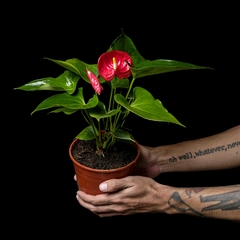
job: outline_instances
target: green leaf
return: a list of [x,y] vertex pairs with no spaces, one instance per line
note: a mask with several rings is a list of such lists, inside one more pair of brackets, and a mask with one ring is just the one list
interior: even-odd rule
[[46,109],[60,107],[75,110],[92,108],[96,106],[98,103],[98,99],[97,95],[95,95],[90,99],[89,99],[88,103],[85,103],[85,102],[83,94],[83,89],[81,88],[79,88],[77,94],[73,95],[69,95],[68,93],[57,94],[50,97],[46,99],[41,103],[37,106],[37,108],[30,114],[32,114],[37,111],[44,110]]
[[109,83],[111,83],[111,87],[114,89],[119,88],[127,88],[128,90],[129,86],[129,80],[128,78],[124,79],[120,79],[117,77],[116,77]]
[[178,61],[170,60],[160,59],[158,60],[152,60],[154,61],[146,60],[142,60],[140,61],[132,67],[131,66],[132,75],[134,78],[138,78],[146,76],[159,74],[176,71],[183,70],[205,69],[213,69],[209,67],[199,66],[192,64]]
[[113,116],[119,112],[120,111],[120,107],[116,109],[114,109],[108,112],[107,113],[106,108],[104,104],[105,103],[103,103],[99,101],[97,105],[93,108],[88,109],[88,111],[91,117],[95,118],[99,121],[102,118],[107,118]]
[[159,74],[169,72],[177,71],[182,70],[205,69],[211,69],[213,68],[203,66],[199,66],[192,64],[178,61],[162,59],[152,60],[154,61],[147,60],[139,53],[132,40],[122,31],[121,35],[114,40],[111,45],[108,51],[113,50],[118,50],[127,52],[132,58],[133,62],[133,66],[131,66],[132,75],[134,78],[138,78],[146,76]]
[[96,137],[92,126],[89,126],[87,127],[79,133],[76,137],[77,139],[84,140],[91,140],[95,138]]
[[133,61],[134,65],[138,63],[140,61],[144,60],[144,59],[138,51],[133,42],[126,34],[122,31],[121,35],[114,40],[111,45],[108,51],[113,50],[118,50],[123,51],[129,54],[131,57]]
[[117,129],[112,133],[115,138],[123,140],[132,141],[134,142],[134,140],[131,134],[128,132],[121,129]]
[[98,77],[98,71],[97,64],[88,64],[76,58],[65,60],[67,61],[58,60],[47,58],[45,58],[59,65],[80,76],[87,82],[90,83],[90,82],[86,73],[86,68],[88,68],[92,73]]
[[102,83],[107,83],[107,81],[101,77],[98,77],[99,82]]
[[57,109],[56,109],[50,112],[51,113],[56,113],[63,112],[67,115],[70,115],[76,112],[77,111],[79,110],[64,108],[59,108]]
[[75,91],[79,77],[80,76],[70,71],[67,70],[62,74],[56,78],[51,77],[39,79],[34,80],[15,89],[18,89],[28,91],[38,91],[43,90],[62,91],[66,91],[70,94],[71,94]]
[[133,113],[145,119],[155,121],[164,122],[168,122],[177,124],[183,126],[176,118],[165,109],[161,102],[157,99],[155,100],[153,96],[148,91],[143,88],[139,87],[135,87],[133,90],[133,95],[134,99],[132,103],[130,104],[128,103],[124,97],[120,94],[116,94],[115,97],[115,101],[125,108],[132,112]]

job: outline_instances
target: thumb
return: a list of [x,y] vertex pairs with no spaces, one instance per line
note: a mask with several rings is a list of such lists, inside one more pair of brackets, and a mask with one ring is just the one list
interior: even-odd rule
[[103,192],[105,192],[109,193],[114,192],[127,188],[127,180],[126,182],[124,178],[122,179],[114,179],[108,180],[104,182],[99,185],[99,189]]

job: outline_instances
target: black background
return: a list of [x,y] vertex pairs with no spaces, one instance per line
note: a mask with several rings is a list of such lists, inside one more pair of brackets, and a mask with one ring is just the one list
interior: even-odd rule
[[[133,130],[133,134],[139,143],[151,146],[166,144],[208,136],[225,130],[240,124],[239,103],[238,65],[239,43],[237,17],[234,12],[235,7],[216,6],[211,9],[207,6],[198,5],[194,6],[173,5],[168,7],[149,5],[143,6],[144,12],[123,5],[116,7],[110,5],[102,10],[90,4],[44,6],[42,5],[15,5],[5,9],[9,14],[2,20],[2,47],[4,67],[2,71],[2,141],[3,163],[8,164],[2,170],[6,217],[4,221],[7,227],[15,227],[7,233],[22,236],[66,236],[68,240],[77,237],[82,238],[88,230],[92,238],[99,233],[106,239],[111,232],[116,232],[118,237],[139,236],[144,234],[149,237],[178,236],[193,237],[208,233],[219,236],[224,232],[230,235],[239,230],[239,224],[215,219],[204,219],[185,215],[148,214],[101,219],[80,206],[75,199],[77,187],[73,179],[74,172],[72,164],[68,156],[68,146],[77,133],[84,127],[85,123],[81,118],[59,114],[36,113],[30,117],[31,111],[50,93],[44,92],[25,92],[12,89],[35,79],[50,76],[55,77],[62,73],[62,68],[42,58],[46,57],[62,60],[76,57],[87,63],[96,63],[100,54],[107,50],[111,43],[121,32],[121,28],[132,39],[140,53],[147,59],[153,60],[159,58],[183,61],[214,68],[214,70],[196,70],[165,74],[136,80],[135,84],[145,87],[157,98],[161,100],[163,104],[186,128],[171,124],[149,122],[132,115],[126,125]],[[170,173],[157,177],[156,181],[175,186],[215,186],[239,183],[239,168],[223,171],[200,173]]]

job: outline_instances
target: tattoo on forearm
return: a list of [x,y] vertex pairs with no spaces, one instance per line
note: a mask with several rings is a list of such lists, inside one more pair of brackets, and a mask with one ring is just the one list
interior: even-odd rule
[[[187,188],[185,191],[185,192],[188,196],[190,198],[192,197],[192,193],[198,193],[207,188],[208,187],[195,187],[193,188]],[[232,185],[227,185],[228,188],[233,188],[240,187],[240,184],[236,184]]]
[[190,198],[191,198],[192,192],[197,193],[198,193],[205,189],[207,187],[197,187],[193,188],[187,188],[185,191],[185,192],[189,197]]
[[200,201],[203,202],[213,202],[215,203],[208,206],[209,207],[205,207],[200,211],[202,212],[214,210],[220,210],[224,211],[231,210],[235,210],[240,209],[240,190],[235,190],[237,191],[228,192],[226,193],[209,196],[205,196],[207,197],[200,196]]
[[[232,150],[234,150],[237,146],[239,151],[240,143],[240,141],[238,141],[225,145],[217,146],[213,148],[209,148],[201,150],[199,150],[195,152],[187,152],[182,155],[176,156],[172,156],[170,159],[169,157],[169,162],[175,162],[179,161],[184,160],[200,157],[206,155],[213,154],[217,152]],[[240,152],[236,151],[236,154],[240,154],[238,153]]]
[[[235,190],[237,191],[233,191],[225,193],[208,196],[204,196],[200,195],[200,202],[203,203],[212,203],[208,206],[203,208],[199,211],[196,210],[183,201],[179,193],[178,192],[174,192],[168,201],[168,205],[175,209],[176,210],[181,213],[192,213],[199,216],[203,217],[205,216],[203,212],[215,210],[227,211],[240,209],[240,190]],[[201,192],[201,191],[206,188],[202,188],[198,187],[200,188],[190,188],[185,191],[187,195],[188,195],[190,199],[191,197],[192,192],[197,193]],[[234,185],[236,186],[234,187],[238,186],[240,185]]]
[[[169,206],[170,206],[178,211],[182,213],[191,212],[199,216],[203,216],[201,217],[205,216],[201,213],[192,208],[187,204],[183,201],[179,193],[178,192],[174,192],[168,201]],[[176,206],[177,204],[178,206],[178,207]]]

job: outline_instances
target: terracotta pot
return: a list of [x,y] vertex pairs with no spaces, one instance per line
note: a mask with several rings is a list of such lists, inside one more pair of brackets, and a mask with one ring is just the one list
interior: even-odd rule
[[130,163],[129,164],[117,169],[107,170],[103,170],[93,169],[85,166],[81,164],[75,160],[72,154],[72,149],[77,142],[81,140],[75,139],[71,144],[69,148],[69,156],[73,163],[75,172],[77,177],[77,180],[78,188],[88,194],[95,195],[97,195],[102,193],[104,193],[99,190],[99,184],[105,181],[106,180],[116,178],[114,179],[121,178],[128,176],[132,174],[136,163],[140,155],[140,148],[138,143],[136,141],[136,147],[138,151],[136,158]]

